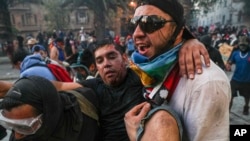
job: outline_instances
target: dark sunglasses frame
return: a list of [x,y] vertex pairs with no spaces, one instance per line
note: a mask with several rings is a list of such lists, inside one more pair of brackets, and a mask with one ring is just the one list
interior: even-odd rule
[[160,29],[168,22],[176,22],[173,20],[167,20],[157,15],[144,15],[140,16],[135,16],[135,17],[131,19],[129,26],[129,31],[133,33],[138,25],[139,25],[140,29],[145,33],[152,33]]

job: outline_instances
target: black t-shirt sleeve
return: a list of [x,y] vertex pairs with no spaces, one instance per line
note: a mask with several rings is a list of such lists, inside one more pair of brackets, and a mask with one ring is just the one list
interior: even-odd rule
[[90,102],[98,109],[99,108],[99,104],[97,96],[95,92],[90,88],[85,87],[81,87],[74,90],[78,92],[81,94],[87,99],[90,101],[88,102]]
[[80,82],[77,82],[80,84],[84,87],[92,88],[94,91],[98,86],[98,85],[101,80],[102,79],[96,78],[92,79],[90,79],[84,80]]
[[196,39],[196,38],[186,26],[183,27],[185,27],[183,33],[182,37],[187,40],[190,39]]

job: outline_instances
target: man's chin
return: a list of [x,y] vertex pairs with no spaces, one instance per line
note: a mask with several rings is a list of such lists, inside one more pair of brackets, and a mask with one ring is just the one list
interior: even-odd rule
[[113,79],[111,80],[106,81],[106,85],[111,86],[118,86],[120,83]]

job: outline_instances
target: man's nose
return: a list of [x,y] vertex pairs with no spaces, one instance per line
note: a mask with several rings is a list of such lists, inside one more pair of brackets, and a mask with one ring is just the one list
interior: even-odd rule
[[145,34],[141,29],[139,25],[140,24],[138,24],[135,29],[133,33],[133,38],[135,38],[133,39],[138,38],[142,36],[145,36]]

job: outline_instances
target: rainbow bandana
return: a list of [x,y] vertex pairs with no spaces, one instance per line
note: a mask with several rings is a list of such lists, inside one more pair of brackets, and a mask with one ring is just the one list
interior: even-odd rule
[[153,59],[154,60],[150,60],[146,57],[141,55],[137,52],[134,52],[131,57],[130,66],[131,69],[134,70],[141,79],[141,81],[145,87],[153,87],[162,82],[166,75],[167,74],[171,71],[171,69],[176,62],[177,62],[177,58],[178,52],[181,46],[182,46],[182,41],[181,43],[174,47],[170,50]]

